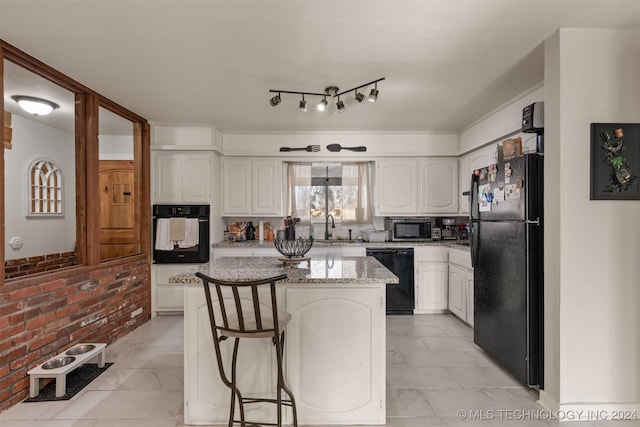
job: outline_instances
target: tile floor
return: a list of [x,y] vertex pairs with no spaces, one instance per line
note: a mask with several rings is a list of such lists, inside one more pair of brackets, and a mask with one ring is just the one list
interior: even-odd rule
[[[536,402],[536,393],[520,387],[513,379],[490,361],[472,341],[472,329],[451,315],[387,316],[387,426],[396,427],[465,426],[527,426],[540,427],[558,425],[557,421],[522,419],[522,414],[546,414]],[[69,401],[29,403],[21,403],[0,414],[0,427],[158,427],[183,426],[183,320],[182,316],[158,316],[123,339],[107,347],[107,360],[115,364]],[[588,422],[562,423],[569,427],[640,426],[640,421],[620,422]],[[485,420],[460,419],[459,411],[467,415],[485,413]]]

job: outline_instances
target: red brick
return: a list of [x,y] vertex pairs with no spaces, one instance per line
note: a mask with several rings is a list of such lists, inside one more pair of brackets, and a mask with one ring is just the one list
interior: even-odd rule
[[[14,348],[13,350],[6,353],[2,355],[0,355],[0,365],[4,365],[4,364],[14,360],[25,355],[27,350],[27,346],[22,346],[18,348]],[[5,387],[0,384],[0,389],[2,389]]]
[[69,304],[77,302],[85,299],[90,297],[90,291],[88,290],[84,290],[86,291],[76,292],[67,296],[67,301]]
[[39,286],[30,286],[16,290],[9,293],[9,300],[12,301],[24,299],[30,296],[37,295],[40,291]]
[[43,315],[39,316],[27,321],[26,326],[27,329],[35,329],[46,324],[56,318],[55,313],[48,313]]
[[53,290],[62,288],[66,285],[66,281],[64,279],[60,279],[58,280],[57,280],[40,285],[42,291],[45,292],[49,292]]

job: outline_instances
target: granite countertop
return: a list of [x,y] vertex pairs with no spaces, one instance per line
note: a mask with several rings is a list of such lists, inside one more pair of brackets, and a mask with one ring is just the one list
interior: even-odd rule
[[[209,276],[223,280],[256,280],[286,274],[288,278],[278,283],[289,284],[338,284],[398,284],[400,279],[373,257],[336,257],[332,259],[320,258],[311,258],[310,265],[305,261],[297,264],[292,268],[285,268],[279,257],[222,257],[201,266],[197,270]],[[201,280],[192,272],[186,272],[169,278],[169,284],[202,284]]]
[[[328,241],[322,240],[314,240],[313,247],[407,247],[430,246],[441,246],[459,249],[469,249],[469,245],[468,241],[451,240],[427,241],[383,242],[359,242],[356,240],[332,240]],[[211,248],[252,248],[257,249],[261,248],[268,249],[270,248],[275,249],[273,241],[263,241],[262,243],[258,240],[252,240],[239,242],[233,241],[222,241],[211,244]]]

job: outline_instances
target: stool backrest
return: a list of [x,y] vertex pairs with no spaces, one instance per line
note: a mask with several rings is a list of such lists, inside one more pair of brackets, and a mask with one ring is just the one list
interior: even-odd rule
[[[277,336],[279,331],[277,301],[276,296],[275,283],[286,278],[286,274],[254,281],[228,281],[215,279],[199,272],[195,275],[202,279],[204,287],[211,325],[215,338],[218,330],[222,336],[229,335],[235,336],[270,335]],[[211,295],[211,283],[215,289],[217,298],[214,305],[214,301]]]

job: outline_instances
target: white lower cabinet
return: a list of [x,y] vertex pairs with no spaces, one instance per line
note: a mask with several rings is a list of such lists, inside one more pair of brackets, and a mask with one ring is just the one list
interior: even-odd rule
[[[285,349],[285,376],[296,400],[299,424],[384,424],[386,411],[385,382],[385,310],[384,287],[338,283],[330,285],[286,285],[278,288],[278,304],[293,317],[286,330]],[[185,330],[185,424],[221,424],[227,422],[230,391],[221,381],[217,367],[205,298],[200,288],[193,286],[186,286]],[[275,358],[271,340],[241,339],[238,355],[238,382],[240,390],[252,390],[258,395],[270,395],[275,388]],[[248,406],[246,418],[275,422],[274,405],[257,404]],[[229,339],[221,343],[223,358],[229,363],[233,341]],[[285,424],[291,424],[291,411],[287,407],[283,411]]]
[[448,307],[449,311],[473,327],[474,312],[473,310],[474,304],[474,283],[473,270],[471,266],[470,252],[463,250],[449,249],[449,286]]
[[344,287],[312,288],[306,286],[301,288],[286,288],[286,309],[293,317],[287,333],[286,357],[289,383],[295,395],[300,421],[309,424],[330,424],[334,423],[357,424],[374,424],[385,423],[385,382],[383,373],[385,369],[385,344],[383,328],[385,312],[381,287],[372,288],[350,289]]
[[449,265],[449,278],[448,307],[449,311],[461,319],[466,320],[466,306],[467,302],[466,293],[466,270],[456,265]]
[[191,271],[196,272],[199,264],[152,264],[151,268],[152,296],[154,310],[156,313],[169,312],[183,312],[184,308],[184,290],[183,285],[169,284],[169,278],[175,275]]
[[445,247],[417,247],[414,249],[415,293],[415,306],[414,313],[419,314],[425,314],[442,313],[448,311],[448,249]]

